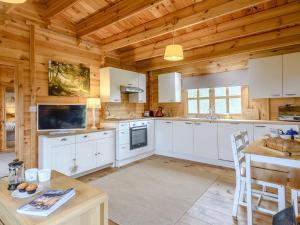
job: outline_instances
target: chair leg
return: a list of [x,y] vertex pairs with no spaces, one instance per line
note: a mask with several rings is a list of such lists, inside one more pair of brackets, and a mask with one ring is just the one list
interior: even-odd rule
[[235,218],[237,217],[237,213],[239,204],[239,201],[241,189],[241,180],[237,179],[236,182],[236,187],[234,196],[234,200],[232,212],[232,216]]
[[284,186],[280,186],[278,189],[278,210],[280,211],[286,208],[285,205],[285,188]]
[[294,207],[296,217],[298,217],[298,213],[299,215],[298,210],[298,190],[292,189],[291,197],[292,203]]
[[246,184],[246,180],[244,180],[246,179],[242,180],[241,185],[241,189],[239,199],[240,204],[242,201],[242,203],[246,203],[245,198]]

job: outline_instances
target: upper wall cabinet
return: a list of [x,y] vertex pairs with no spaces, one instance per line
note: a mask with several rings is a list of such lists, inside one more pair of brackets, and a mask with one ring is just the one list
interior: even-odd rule
[[138,74],[138,87],[144,90],[145,91],[141,93],[137,93],[131,94],[129,96],[129,102],[132,103],[146,103],[146,75],[144,74]]
[[120,71],[118,69],[110,67],[100,68],[100,97],[103,102],[121,102],[120,83],[120,78],[119,80],[120,75]]
[[251,98],[267,98],[282,97],[282,56],[273,56],[271,57],[262,58],[250,60],[249,65],[249,93]]
[[300,52],[296,52],[298,53],[294,53],[283,55],[283,96],[287,97],[291,97],[300,96],[300,90],[299,86],[300,82]]
[[249,88],[249,93],[251,98],[265,98],[288,97],[300,97],[299,81],[300,82],[300,52],[290,54],[275,56],[257,59],[250,60],[249,65],[249,73],[250,77]]
[[141,74],[134,72],[120,69],[111,67],[100,68],[100,97],[103,102],[121,102],[121,97],[120,86],[127,86],[138,87],[144,90],[144,93],[134,94],[130,94],[130,102],[135,103],[146,103],[146,78],[145,74]]
[[158,76],[158,97],[159,103],[182,102],[181,101],[181,74],[176,72],[172,73],[162,74]]

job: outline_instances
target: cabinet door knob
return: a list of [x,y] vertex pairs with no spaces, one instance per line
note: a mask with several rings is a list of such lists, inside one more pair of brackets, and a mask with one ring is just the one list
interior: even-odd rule
[[66,138],[62,138],[61,141],[67,141],[67,139]]
[[85,138],[86,138],[89,136],[87,135],[82,136]]
[[106,135],[109,134],[105,132],[102,134]]

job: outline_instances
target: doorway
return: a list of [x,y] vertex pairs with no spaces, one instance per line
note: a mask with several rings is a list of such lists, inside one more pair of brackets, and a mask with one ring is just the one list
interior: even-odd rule
[[8,175],[8,163],[17,158],[16,139],[16,97],[15,86],[16,82],[15,78],[16,72],[16,68],[10,66],[0,65],[0,177]]

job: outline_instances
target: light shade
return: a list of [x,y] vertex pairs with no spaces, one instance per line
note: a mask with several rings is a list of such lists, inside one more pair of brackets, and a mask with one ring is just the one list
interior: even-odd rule
[[97,109],[101,108],[101,102],[100,98],[88,98],[87,101],[87,108],[90,108]]
[[14,4],[18,4],[26,2],[26,0],[0,0],[0,2],[2,2]]
[[183,60],[184,56],[183,53],[183,49],[181,45],[175,44],[170,45],[166,46],[164,57],[165,60],[172,61],[178,61]]

